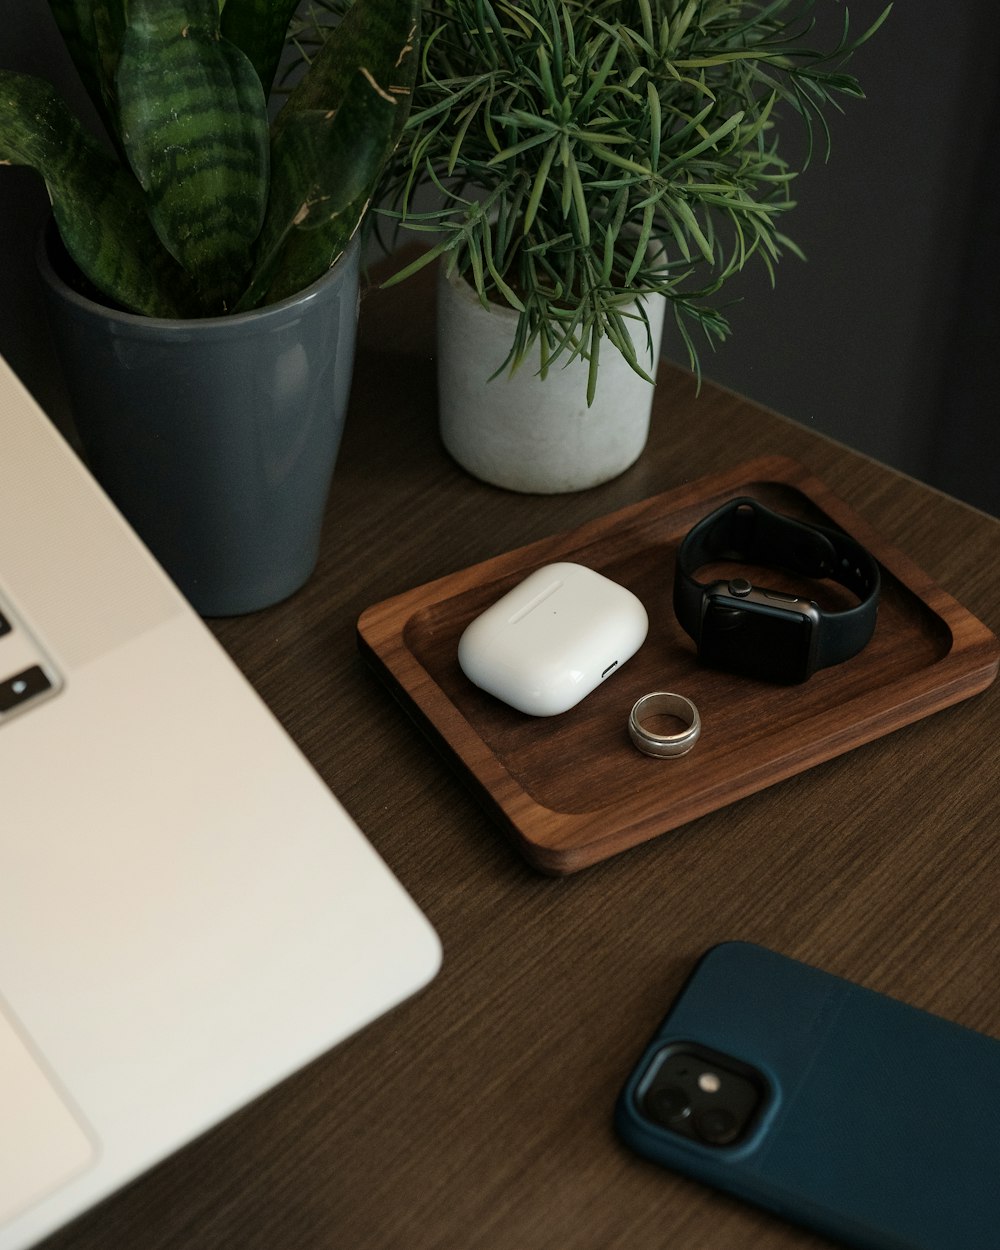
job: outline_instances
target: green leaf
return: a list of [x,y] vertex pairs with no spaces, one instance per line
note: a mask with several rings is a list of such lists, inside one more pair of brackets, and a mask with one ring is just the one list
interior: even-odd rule
[[253,66],[238,48],[221,38],[216,0],[131,0],[117,77],[123,141],[134,172],[146,194],[149,216],[161,241],[209,298],[228,308],[242,287],[248,257],[262,222],[267,197],[269,157],[266,106],[261,85]]
[[258,247],[253,278],[239,305],[252,307],[263,297],[270,303],[297,293],[321,276],[340,256],[360,221],[408,116],[417,67],[416,40],[419,27],[420,0],[357,0],[342,22],[332,30],[307,75],[292,93],[274,124],[271,196]]
[[117,98],[115,78],[121,42],[125,27],[124,0],[50,0],[50,8],[78,73],[111,139],[117,142]]
[[743,121],[744,114],[742,110],[731,116],[713,131],[706,136],[701,142],[684,151],[682,160],[686,163],[690,162],[705,151],[717,147],[721,139],[725,137],[731,132]]
[[647,84],[647,106],[649,111],[650,131],[649,164],[652,169],[659,167],[661,137],[663,125],[659,96],[655,84],[650,80]]
[[379,99],[368,81],[359,72],[356,85],[335,113],[316,110],[296,114],[276,136],[274,145],[272,194],[258,248],[253,280],[240,301],[240,308],[251,307],[265,297],[271,303],[297,293],[317,278],[341,254],[356,227],[383,165],[392,128],[391,107]]
[[223,36],[242,50],[255,68],[265,95],[269,95],[283,51],[290,22],[298,5],[298,0],[226,0],[221,17],[221,28]]
[[650,167],[621,156],[605,146],[604,142],[592,142],[590,146],[594,155],[610,164],[627,172],[635,174],[641,177],[649,177],[652,172]]
[[531,228],[543,194],[545,189],[552,163],[559,149],[558,139],[551,139],[533,181],[531,193],[524,216],[523,232],[526,236]]
[[407,119],[417,68],[417,44],[420,26],[421,0],[356,0],[343,19],[329,31],[306,76],[302,78],[290,95],[274,123],[276,134],[299,111],[336,109],[360,67],[364,67],[376,83],[404,105],[395,115],[393,142],[397,140]]
[[538,129],[537,133],[511,147],[497,153],[489,160],[489,165],[498,165],[508,162],[512,156],[519,155],[538,145],[551,142],[553,135],[564,133],[546,119],[538,119],[537,125]]
[[646,204],[643,209],[643,220],[636,243],[633,259],[626,273],[626,285],[631,286],[636,274],[647,256],[654,218],[655,208],[654,204]]
[[524,305],[517,295],[504,280],[496,265],[494,258],[492,242],[490,232],[486,231],[483,237],[486,266],[496,284],[497,288],[512,307],[519,312],[524,312]]
[[45,179],[63,242],[78,267],[97,289],[130,311],[153,316],[172,317],[191,315],[196,308],[194,293],[183,272],[161,246],[147,218],[139,189],[132,176],[87,134],[52,87],[42,80],[0,69],[0,161],[32,167]]
[[448,174],[452,173],[459,158],[463,141],[468,130],[480,109],[485,99],[485,93],[480,93],[460,114],[446,169]]
[[617,37],[611,44],[587,91],[576,104],[573,111],[574,117],[579,117],[585,115],[598,95],[604,88],[616,60],[620,44]]

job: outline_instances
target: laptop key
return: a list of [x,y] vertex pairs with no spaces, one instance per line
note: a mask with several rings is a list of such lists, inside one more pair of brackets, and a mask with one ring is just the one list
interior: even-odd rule
[[40,665],[34,665],[0,682],[0,714],[6,713],[51,688],[51,682]]

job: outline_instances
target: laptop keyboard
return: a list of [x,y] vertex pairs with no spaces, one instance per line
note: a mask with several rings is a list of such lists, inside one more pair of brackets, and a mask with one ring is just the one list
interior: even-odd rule
[[48,695],[55,693],[61,684],[54,668],[28,631],[20,625],[15,626],[13,613],[0,601],[0,727],[15,714],[34,705]]

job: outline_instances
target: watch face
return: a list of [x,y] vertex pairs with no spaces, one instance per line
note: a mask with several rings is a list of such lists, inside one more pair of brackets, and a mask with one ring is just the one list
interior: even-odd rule
[[756,589],[745,591],[739,596],[730,593],[728,583],[717,583],[707,588],[703,601],[699,660],[706,665],[774,682],[790,684],[804,681],[812,674],[819,617],[817,606],[810,601]]

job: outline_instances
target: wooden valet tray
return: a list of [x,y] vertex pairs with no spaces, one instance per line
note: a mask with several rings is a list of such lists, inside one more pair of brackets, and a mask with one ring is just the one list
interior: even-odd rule
[[[567,874],[588,866],[978,693],[997,676],[1000,643],[990,631],[796,462],[769,456],[637,503],[572,531],[554,535],[403,593],[366,609],[358,621],[359,649],[423,728],[437,739],[531,864],[549,874]],[[703,668],[672,610],[672,584],[676,546],[693,524],[728,499],[747,494],[786,514],[844,529],[869,549],[883,566],[882,596],[874,638],[860,655],[794,686],[776,686]],[[471,620],[535,569],[562,560],[584,564],[632,590],[648,609],[649,635],[637,654],[573,709],[554,717],[538,718],[520,713],[472,685],[457,664],[457,641]],[[630,708],[638,697],[654,690],[678,691],[694,701],[702,716],[703,734],[691,754],[666,760],[644,756],[633,747],[626,728]],[[774,571],[741,568],[743,575],[773,588],[802,592],[829,609],[852,602],[848,593],[830,583],[798,583]],[[723,564],[699,572],[699,581],[728,574]]]

